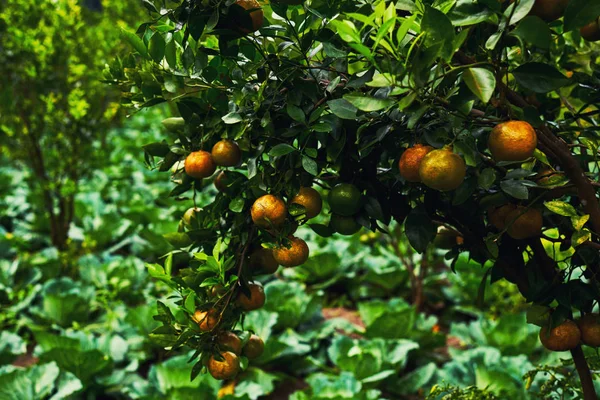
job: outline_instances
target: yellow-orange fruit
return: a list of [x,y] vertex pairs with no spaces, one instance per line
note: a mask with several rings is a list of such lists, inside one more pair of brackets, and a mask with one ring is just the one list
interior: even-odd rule
[[248,287],[250,294],[249,296],[242,291],[241,290],[237,298],[237,305],[245,311],[250,311],[255,310],[260,308],[265,304],[266,298],[263,286],[258,282],[249,282]]
[[225,171],[221,171],[214,180],[214,184],[216,188],[219,192],[225,192],[229,183],[228,178]]
[[236,29],[244,33],[249,33],[254,32],[258,30],[263,26],[264,20],[264,13],[257,0],[237,0],[235,4],[243,9],[245,13],[249,16],[249,18],[244,15],[245,18],[239,18],[239,21],[235,21],[238,25]]
[[215,309],[210,309],[206,311],[196,310],[193,316],[193,320],[197,323],[201,331],[206,332],[211,331],[218,324],[219,318],[219,312]]
[[227,352],[220,352],[221,360],[217,360],[213,354],[208,361],[207,367],[210,374],[213,378],[220,380],[225,380],[234,378],[238,373],[240,369],[240,362],[238,357],[234,352],[225,351]]
[[508,121],[497,125],[493,128],[488,141],[488,147],[495,161],[522,161],[532,157],[537,145],[537,136],[533,127],[528,123],[524,121]]
[[258,336],[254,334],[252,334],[243,349],[243,354],[249,359],[253,359],[259,357],[264,351],[264,343],[262,339]]
[[271,224],[276,227],[280,225],[285,221],[287,214],[287,208],[283,200],[271,194],[263,195],[255,201],[251,208],[251,216],[254,223],[258,226],[263,228],[267,228],[271,226]]
[[273,255],[276,261],[281,265],[285,267],[293,267],[301,265],[305,263],[309,256],[309,250],[308,246],[304,240],[296,237],[291,236],[287,238],[291,241],[291,247],[288,248],[283,245],[273,250]]
[[547,22],[551,22],[562,17],[564,13],[569,2],[569,0],[536,0],[532,9],[529,14],[539,17]]
[[212,158],[212,155],[208,152],[200,150],[202,151],[193,152],[188,155],[185,160],[185,166],[184,166],[186,174],[191,177],[197,179],[202,179],[210,176],[216,171],[216,166]]
[[581,337],[581,333],[577,325],[572,320],[567,320],[549,331],[547,325],[541,328],[539,336],[543,346],[549,350],[556,351],[567,351],[573,349],[579,344]]
[[195,218],[197,213],[201,211],[202,209],[197,207],[193,207],[186,210],[186,211],[183,216],[183,220],[184,224],[188,226],[192,223],[194,218]]
[[250,255],[249,262],[249,267],[251,271],[255,274],[271,274],[277,271],[279,265],[275,259],[273,255],[272,249],[262,248],[255,251]]
[[600,315],[595,313],[591,314],[592,313],[584,315],[578,322],[578,325],[580,329],[581,333],[581,339],[584,344],[593,347],[600,347]]
[[314,189],[310,187],[301,187],[298,193],[291,199],[290,203],[302,205],[306,211],[306,219],[310,219],[315,217],[321,212],[322,208],[322,199],[319,193]]
[[586,40],[591,42],[600,41],[600,17],[579,29],[582,37]]
[[422,159],[430,152],[435,149],[433,147],[421,144],[417,144],[412,147],[404,151],[399,161],[399,165],[400,175],[410,182],[421,182],[419,171]]
[[421,180],[427,187],[441,191],[450,191],[459,187],[462,183],[466,175],[466,165],[464,160],[459,155],[454,153],[447,147],[442,149],[434,150],[425,155],[421,162],[419,173]]
[[241,151],[238,145],[234,141],[226,139],[223,139],[215,144],[212,149],[211,153],[214,163],[219,166],[229,167],[236,166],[241,160]]
[[533,237],[540,236],[543,228],[543,218],[541,213],[539,210],[532,208],[526,209],[526,207],[519,206],[514,210],[512,211],[506,216],[507,232],[512,238],[520,240]]
[[510,203],[501,206],[497,208],[489,209],[488,212],[488,219],[490,223],[499,230],[503,231],[506,227],[506,221],[509,214],[516,209],[516,205]]
[[217,338],[217,342],[220,350],[228,350],[233,352],[238,355],[241,354],[242,348],[242,344],[241,340],[235,333],[228,331],[223,331],[218,334]]

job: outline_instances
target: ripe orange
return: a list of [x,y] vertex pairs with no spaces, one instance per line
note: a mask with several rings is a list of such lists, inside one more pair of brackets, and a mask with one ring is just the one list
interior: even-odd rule
[[495,161],[522,161],[532,157],[537,145],[537,136],[533,127],[528,123],[524,121],[509,121],[496,125],[489,136],[488,147]]
[[219,314],[217,310],[213,308],[206,311],[196,310],[193,316],[193,320],[198,324],[201,331],[206,332],[211,331],[217,324],[219,320]]
[[507,214],[505,222],[507,225],[507,231],[508,235],[515,239],[519,240],[534,237],[541,235],[543,224],[543,219],[542,214],[539,210],[532,208],[527,209],[526,207],[521,206],[517,206],[514,210]]
[[273,255],[276,261],[281,265],[285,267],[293,267],[301,265],[305,263],[309,256],[309,247],[303,239],[292,236],[288,237],[288,238],[291,243],[291,247],[289,248],[281,246],[273,250]]
[[261,248],[255,251],[250,255],[249,262],[249,267],[251,271],[255,274],[271,274],[277,271],[279,265],[275,259],[273,255],[273,251],[271,249],[263,248]]
[[182,218],[183,221],[185,225],[190,226],[194,221],[197,215],[202,209],[197,207],[192,207],[187,210],[184,214]]
[[568,320],[548,331],[547,325],[541,328],[539,336],[543,346],[549,350],[556,351],[565,351],[573,349],[579,344],[581,337],[581,333],[577,325],[572,320]]
[[243,349],[243,354],[249,359],[253,359],[259,357],[264,351],[264,343],[262,339],[258,335],[252,334]]
[[434,239],[433,244],[435,248],[439,249],[443,249],[450,250],[455,246],[463,243],[464,239],[458,232],[452,229],[447,228],[443,226],[439,226],[437,232],[436,236]]
[[208,296],[211,298],[218,298],[223,296],[228,291],[221,284],[217,284],[213,286],[212,286],[208,292]]
[[459,155],[454,153],[448,148],[444,148],[431,151],[422,159],[419,171],[422,182],[429,187],[441,191],[450,191],[459,187],[462,183],[466,175],[466,165],[463,159]]
[[360,190],[355,185],[347,183],[340,183],[333,188],[329,193],[328,200],[332,212],[344,216],[350,216],[356,214],[359,210],[361,206],[361,198],[362,196]]
[[569,0],[536,0],[532,9],[529,14],[539,17],[547,22],[551,22],[562,17],[564,13],[569,2]]
[[591,42],[600,41],[600,17],[586,25],[580,29],[580,33],[582,37],[586,40]]
[[410,182],[422,182],[419,173],[419,169],[422,159],[431,151],[435,149],[430,146],[426,146],[419,144],[417,144],[412,147],[404,151],[399,161],[399,165],[400,175]]
[[212,149],[211,153],[214,163],[219,166],[230,167],[238,165],[241,160],[241,151],[238,145],[234,141],[226,139],[223,139],[215,144]]
[[242,343],[240,338],[234,333],[230,331],[223,331],[218,334],[217,338],[217,342],[220,350],[226,350],[231,351],[238,355],[241,354],[242,348]]
[[188,155],[185,160],[185,171],[187,175],[193,178],[198,179],[202,179],[210,176],[216,171],[216,166],[214,162],[210,153],[205,151],[201,151],[193,152]]
[[213,378],[220,380],[232,379],[237,375],[240,369],[240,362],[238,356],[232,352],[227,351],[223,352],[220,352],[221,360],[217,360],[213,354],[210,358],[207,367],[210,374]]
[[335,214],[332,214],[329,225],[334,231],[343,235],[352,235],[356,233],[360,230],[362,226],[351,216],[343,216]]
[[219,192],[226,192],[227,188],[230,183],[227,175],[225,171],[221,171],[214,180],[214,184],[216,188]]
[[237,9],[233,10],[235,29],[243,33],[249,33],[257,31],[263,26],[264,20],[264,13],[257,0],[237,0],[234,5]]
[[248,288],[250,292],[250,296],[248,296],[243,292],[241,290],[237,298],[237,305],[245,311],[250,311],[255,310],[261,308],[264,304],[266,300],[264,289],[261,283],[257,282],[248,282]]
[[272,225],[276,227],[280,225],[285,221],[287,214],[287,209],[283,200],[271,194],[263,195],[255,201],[251,208],[251,216],[254,223],[258,226],[264,228],[268,228]]
[[600,347],[600,314],[594,314],[587,314],[578,321],[578,325],[580,329],[581,333],[581,338],[583,343],[591,347]]
[[310,219],[315,217],[321,212],[322,208],[322,200],[320,194],[314,189],[310,187],[301,187],[298,193],[291,199],[290,203],[294,204],[298,204],[304,206],[306,210],[306,219]]
[[488,210],[488,219],[490,223],[499,230],[503,231],[506,227],[506,223],[508,214],[515,210],[516,206],[510,203],[501,206],[497,208],[493,208]]

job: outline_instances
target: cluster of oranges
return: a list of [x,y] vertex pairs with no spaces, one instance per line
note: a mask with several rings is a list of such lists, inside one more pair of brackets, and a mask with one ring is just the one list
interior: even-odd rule
[[[264,21],[264,13],[258,1],[256,0],[237,0],[232,6],[233,10],[231,10],[233,17],[232,19],[233,23],[231,28],[245,34],[254,32],[262,28]],[[275,0],[272,2],[285,5],[299,5],[303,4],[304,0]]]
[[[530,15],[536,16],[547,22],[555,21],[563,16],[570,0],[536,0],[530,12]],[[580,33],[583,38],[588,41],[600,41],[600,17],[580,29]]]
[[588,346],[596,348],[600,347],[600,314],[591,313],[586,314],[577,321],[567,320],[550,330],[547,326],[541,328],[539,336],[543,346],[549,350],[556,351],[565,351],[572,350],[581,343]]

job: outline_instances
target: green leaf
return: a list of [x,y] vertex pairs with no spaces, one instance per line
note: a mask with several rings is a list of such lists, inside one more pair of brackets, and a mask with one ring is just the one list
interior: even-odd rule
[[488,102],[493,94],[496,86],[496,80],[492,71],[484,68],[469,68],[463,72],[462,76],[468,88],[484,103]]
[[240,122],[244,120],[242,117],[239,113],[235,112],[230,112],[221,118],[225,124],[235,124]]
[[600,0],[570,0],[565,11],[564,20],[564,31],[568,32],[574,29],[579,28],[594,20],[600,16]]
[[426,212],[423,206],[419,206],[411,210],[405,221],[405,229],[406,235],[411,245],[417,252],[422,253],[433,240],[437,232],[437,228]]
[[356,117],[358,109],[352,104],[348,101],[344,99],[335,99],[327,102],[328,105],[332,113],[338,117],[343,119],[347,119],[354,120]]
[[571,217],[571,220],[573,228],[577,231],[581,230],[590,218],[590,215],[587,214],[582,216]]
[[518,83],[527,89],[537,93],[545,93],[553,91],[568,84],[570,80],[562,74],[554,67],[547,64],[536,62],[530,62],[520,66],[513,71],[513,74]]
[[343,98],[349,102],[355,107],[360,110],[368,112],[377,111],[391,106],[395,103],[394,100],[388,99],[382,99],[371,97],[356,95],[344,95]]
[[529,198],[528,188],[524,185],[523,185],[522,181],[516,180],[503,180],[500,184],[501,189],[506,193],[511,196],[515,198],[525,200]]
[[565,202],[557,200],[552,201],[543,202],[547,209],[554,213],[562,216],[571,217],[578,217],[577,210],[571,205]]
[[152,59],[157,63],[158,63],[164,58],[165,52],[166,43],[161,33],[159,32],[155,32],[150,39],[148,46],[148,51]]
[[438,46],[442,58],[449,59],[453,53],[454,49],[453,43],[455,38],[455,32],[451,22],[444,13],[430,6],[426,6],[425,9],[421,24],[421,30],[426,33],[425,40],[424,41],[426,48],[434,48]]
[[241,196],[236,198],[230,202],[229,207],[230,210],[235,213],[239,213],[243,211],[245,203],[245,199]]
[[451,21],[454,26],[465,26],[478,24],[487,20],[495,14],[483,4],[469,0],[458,0],[455,6],[448,15]]
[[318,224],[308,224],[309,227],[318,235],[322,237],[331,237],[334,233],[334,232],[328,225]]
[[318,168],[317,164],[315,160],[309,157],[304,155],[302,158],[302,165],[305,171],[314,176],[318,176]]
[[574,233],[573,234],[571,238],[571,243],[573,247],[577,247],[583,243],[591,240],[591,232],[587,229],[583,229]]
[[296,151],[294,147],[290,145],[285,143],[282,143],[277,145],[272,148],[271,149],[268,154],[272,157],[276,157],[286,155]]
[[121,29],[121,34],[124,39],[143,57],[148,58],[148,52],[146,47],[142,39],[135,34],[124,29]]
[[485,168],[480,174],[478,177],[478,183],[480,187],[486,190],[490,189],[494,183],[496,179],[496,173],[494,169],[492,168]]
[[528,16],[522,20],[515,30],[511,31],[511,35],[518,37],[527,42],[543,49],[549,49],[551,42],[551,32],[548,24],[536,16]]
[[346,20],[341,21],[335,20],[330,22],[330,25],[332,25],[333,31],[337,33],[344,41],[351,43],[362,43],[361,39],[357,29],[353,22]]
[[294,120],[298,122],[304,123],[306,121],[306,117],[304,113],[301,108],[298,107],[289,103],[288,102],[286,110],[289,116]]

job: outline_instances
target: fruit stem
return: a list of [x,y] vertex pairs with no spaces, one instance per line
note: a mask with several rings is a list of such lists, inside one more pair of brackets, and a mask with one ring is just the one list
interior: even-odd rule
[[570,351],[580,378],[584,395],[584,400],[597,400],[598,398],[595,389],[590,369],[584,355],[581,345],[579,345]]

